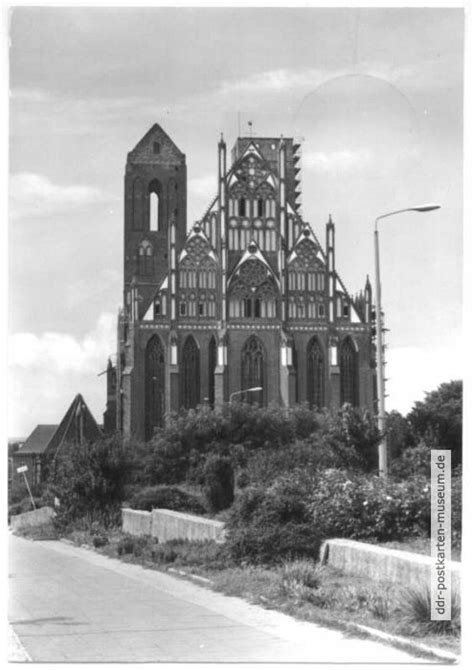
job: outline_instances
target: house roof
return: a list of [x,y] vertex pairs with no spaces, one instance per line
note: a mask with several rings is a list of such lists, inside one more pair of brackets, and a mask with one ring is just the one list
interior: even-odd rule
[[44,453],[57,429],[59,425],[47,425],[41,424],[37,426],[26,440],[22,447],[16,452],[19,456],[25,454],[35,454]]
[[[43,454],[48,450],[54,457],[66,441],[76,442],[79,439],[91,440],[98,439],[102,433],[81,394],[77,394],[61,421],[59,425],[47,425],[41,424],[36,427],[20,449],[14,454],[20,456],[27,454]],[[82,417],[80,432],[81,436],[76,435],[76,423],[75,419]]]

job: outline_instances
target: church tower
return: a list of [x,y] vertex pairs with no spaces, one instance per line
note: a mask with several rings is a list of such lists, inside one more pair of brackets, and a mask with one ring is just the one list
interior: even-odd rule
[[217,407],[233,399],[283,406],[304,402],[315,408],[338,407],[345,403],[373,410],[374,401],[374,348],[372,338],[372,295],[369,281],[356,299],[349,295],[335,267],[335,224],[330,215],[326,228],[326,243],[323,249],[312,227],[300,215],[300,146],[291,138],[239,137],[228,159],[227,146],[222,137],[217,146],[217,194],[204,215],[186,231],[186,157],[158,125],[154,125],[128,156],[125,177],[124,304],[118,318],[118,350],[115,374],[116,402],[109,401],[108,425],[116,407],[115,426],[127,438],[150,439],[170,411],[194,408],[205,402]]

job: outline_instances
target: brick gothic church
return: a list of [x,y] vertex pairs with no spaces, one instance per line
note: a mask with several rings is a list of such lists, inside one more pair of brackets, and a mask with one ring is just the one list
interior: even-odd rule
[[364,291],[352,299],[335,269],[335,226],[330,216],[326,228],[326,241],[324,250],[310,225],[299,215],[300,147],[290,138],[238,137],[228,165],[227,149],[223,138],[218,145],[217,195],[201,219],[187,232],[187,181],[185,156],[156,123],[128,155],[125,174],[124,233],[124,307],[119,311],[117,364],[109,361],[107,375],[107,407],[104,417],[105,429],[148,440],[167,413],[207,402],[216,406],[234,400],[289,406],[305,401],[316,407],[337,407],[346,402],[369,409],[374,407],[374,351],[371,334],[372,295],[368,278]]

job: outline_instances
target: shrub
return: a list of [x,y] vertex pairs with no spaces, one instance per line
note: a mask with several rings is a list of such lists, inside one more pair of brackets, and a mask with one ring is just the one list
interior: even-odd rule
[[416,536],[428,533],[430,526],[430,484],[428,479],[423,477],[415,477],[402,482],[396,482],[373,475],[365,475],[336,470],[329,470],[319,474],[312,495],[311,508],[314,522],[324,538],[335,537],[346,537],[352,539],[386,541],[403,539],[409,536]]
[[207,503],[211,512],[217,512],[229,508],[233,502],[234,498],[234,473],[230,457],[215,455],[211,455],[207,458],[204,470],[204,491]]
[[401,453],[399,457],[393,460],[390,465],[390,472],[391,476],[397,479],[405,479],[412,476],[421,475],[428,477],[430,476],[430,469],[431,449],[426,443],[422,441],[418,445],[408,448]]
[[131,498],[129,502],[131,508],[136,509],[150,511],[154,508],[159,508],[196,514],[205,514],[206,510],[202,503],[197,497],[183,491],[177,487],[165,486],[155,486],[151,487],[146,487],[137,491]]
[[314,558],[318,555],[320,543],[319,533],[313,522],[305,500],[307,483],[301,478],[280,478],[268,489],[253,487],[246,489],[231,509],[227,525],[227,542],[231,556],[236,560],[257,563],[276,563],[300,557]]
[[119,556],[128,554],[132,554],[134,547],[135,541],[132,536],[125,536],[118,541],[117,548],[117,552]]
[[456,548],[461,548],[462,522],[462,476],[460,467],[459,466],[453,470],[451,485],[451,501],[452,519],[451,523],[452,539],[452,546]]
[[321,427],[317,434],[335,463],[327,463],[331,467],[343,467],[355,470],[370,471],[376,469],[378,460],[377,453],[377,446],[380,440],[380,435],[374,417],[368,412],[363,412],[346,403],[342,408],[336,411],[325,411],[322,415]]
[[93,544],[95,548],[99,548],[104,546],[107,545],[109,541],[107,536],[104,534],[98,534],[100,535],[95,535],[93,538]]

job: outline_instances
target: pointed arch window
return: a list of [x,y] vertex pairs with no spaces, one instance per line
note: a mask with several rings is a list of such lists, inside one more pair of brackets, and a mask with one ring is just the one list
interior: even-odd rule
[[340,372],[341,394],[341,404],[349,403],[355,407],[358,407],[358,358],[355,346],[351,338],[347,337],[342,343],[340,351]]
[[155,335],[149,341],[146,348],[145,357],[145,440],[150,440],[158,427],[162,425],[165,411],[165,368],[164,349],[160,339]]
[[190,334],[187,338],[184,344],[182,356],[182,403],[185,409],[195,408],[199,404],[200,398],[200,356],[199,349],[194,339]]
[[258,402],[259,406],[263,405],[263,399],[265,396],[265,360],[263,344],[257,336],[251,336],[245,344],[242,351],[241,366],[241,386],[242,390],[252,388],[261,387],[264,391],[245,394],[245,402]]
[[323,351],[317,338],[315,337],[308,343],[307,354],[307,399],[310,407],[322,408],[325,404],[324,391],[325,371]]
[[212,408],[215,402],[215,370],[217,362],[217,346],[216,341],[214,337],[212,337],[209,343],[208,360],[208,399]]
[[153,246],[149,241],[145,240],[140,243],[138,250],[138,274],[143,275],[148,275],[153,274]]
[[162,207],[161,196],[161,185],[157,180],[153,180],[149,186],[149,231],[156,232],[161,230]]

